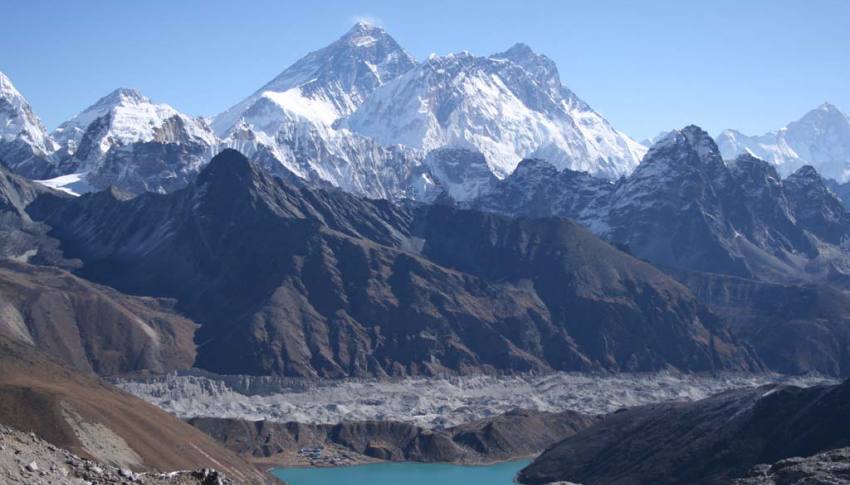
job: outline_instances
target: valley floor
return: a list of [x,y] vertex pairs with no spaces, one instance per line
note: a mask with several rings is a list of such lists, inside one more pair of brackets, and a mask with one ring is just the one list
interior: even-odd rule
[[533,376],[469,376],[425,379],[418,378],[390,381],[362,380],[314,381],[245,376],[205,376],[198,372],[154,378],[118,381],[117,386],[182,418],[209,417],[288,422],[334,424],[344,422],[376,420],[412,423],[426,428],[441,429],[504,413],[516,408],[552,412],[573,411],[598,415],[637,405],[674,400],[696,400],[730,389],[781,383],[804,387],[838,381],[817,375],[793,377],[770,374],[685,375],[674,373],[602,375],[563,373]]

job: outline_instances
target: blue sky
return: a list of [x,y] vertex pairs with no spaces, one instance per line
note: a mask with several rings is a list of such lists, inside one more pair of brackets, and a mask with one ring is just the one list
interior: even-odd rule
[[294,1],[142,1],[104,0],[75,1],[5,0],[2,10],[0,70],[9,75],[50,129],[117,87],[134,87],[155,100],[166,102],[187,113],[212,116],[240,100],[306,53],[338,39],[357,19],[370,19],[382,25],[416,58],[465,50],[481,55],[500,51],[521,40],[556,61],[564,83],[627,134],[639,139],[694,122],[714,134],[728,126],[753,134],[780,127],[827,100],[850,113],[850,0],[558,1],[350,1],[304,0]]

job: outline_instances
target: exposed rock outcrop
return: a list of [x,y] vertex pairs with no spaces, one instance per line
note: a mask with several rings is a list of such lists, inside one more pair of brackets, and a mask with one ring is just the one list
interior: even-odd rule
[[747,477],[732,481],[733,485],[841,485],[850,484],[850,448],[842,448],[803,458],[799,457],[785,459],[770,465],[759,465],[753,468]]

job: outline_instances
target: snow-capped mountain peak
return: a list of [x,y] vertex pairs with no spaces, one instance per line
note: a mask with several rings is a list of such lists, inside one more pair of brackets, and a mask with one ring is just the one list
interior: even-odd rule
[[100,155],[105,154],[114,146],[140,142],[157,141],[168,142],[176,139],[179,135],[169,125],[178,122],[181,130],[188,137],[213,146],[216,142],[215,137],[202,119],[192,117],[179,112],[168,104],[155,103],[135,89],[120,88],[111,92],[71,119],[61,124],[53,133],[53,138],[62,145],[69,155],[74,155],[76,151],[90,127],[97,121],[101,126],[100,133],[89,133],[98,138],[98,147]]
[[62,177],[43,181],[46,185],[78,192],[64,184],[75,183],[78,188],[99,189],[114,185],[131,192],[153,191],[164,192],[178,188],[186,184],[207,160],[214,155],[219,143],[217,138],[203,119],[183,114],[167,104],[153,102],[136,90],[121,88],[113,91],[58,127],[52,135],[62,146],[55,155]]
[[4,73],[0,72],[0,137],[5,141],[11,141],[17,138],[22,138],[42,150],[49,152],[52,148],[52,143],[41,121],[33,112],[29,104]]
[[417,64],[385,30],[365,23],[359,23],[330,45],[306,55],[243,101],[217,116],[212,124],[225,146],[238,149],[271,171],[282,175],[291,174],[317,182],[326,183],[373,197],[397,197],[412,191],[409,177],[419,177],[427,183],[417,185],[416,193],[428,193],[433,184],[428,177],[421,177],[421,156],[412,150],[398,147],[384,147],[372,140],[338,128],[338,121],[356,110],[378,87],[412,69]]
[[821,175],[843,182],[850,180],[850,119],[835,106],[829,103],[824,103],[810,111],[797,121],[790,123],[784,128],[758,136],[748,136],[736,130],[725,130],[718,135],[717,142],[724,157],[730,159],[742,153],[748,153],[775,164],[781,174],[786,176],[805,165],[812,165]]
[[246,99],[216,117],[211,125],[220,136],[225,136],[243,117],[249,124],[253,121],[247,112],[264,97],[277,101],[283,111],[293,111],[297,116],[314,111],[317,115],[310,120],[325,125],[330,125],[337,119],[352,112],[380,85],[413,68],[415,61],[383,28],[360,22],[337,40],[324,48],[311,52],[299,60]]
[[50,155],[56,148],[41,121],[35,114],[27,101],[4,73],[0,72],[0,160],[15,171],[29,177],[38,177],[51,176],[54,168],[50,159]]
[[400,144],[428,151],[445,146],[474,149],[484,154],[491,169],[497,176],[503,177],[512,172],[521,159],[531,157],[544,158],[559,167],[586,171],[615,178],[632,171],[646,149],[615,130],[586,104],[561,85],[557,69],[553,62],[520,43],[504,52],[487,57],[477,57],[465,52],[442,56],[430,56],[426,62],[380,87],[344,122],[344,126],[384,144]]
[[369,47],[377,43],[389,35],[381,28],[369,23],[361,21],[357,23],[339,40],[355,47]]

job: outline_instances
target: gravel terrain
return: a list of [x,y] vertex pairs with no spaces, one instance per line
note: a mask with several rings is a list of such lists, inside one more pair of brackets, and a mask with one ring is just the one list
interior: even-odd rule
[[89,485],[114,484],[181,485],[227,485],[235,483],[213,470],[179,471],[167,473],[140,473],[84,459],[66,450],[58,448],[40,439],[33,433],[26,433],[0,425],[0,483],[7,484],[48,485]]
[[842,448],[803,458],[799,457],[785,459],[770,465],[766,464],[755,467],[748,477],[733,481],[734,485],[835,485],[850,484],[850,448]]

